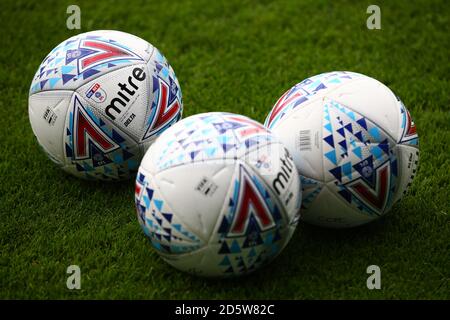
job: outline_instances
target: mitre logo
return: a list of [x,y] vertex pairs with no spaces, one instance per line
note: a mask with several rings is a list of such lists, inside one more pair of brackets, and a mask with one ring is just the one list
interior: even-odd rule
[[137,67],[132,70],[132,75],[129,76],[127,83],[118,83],[119,90],[106,107],[105,112],[108,117],[112,120],[115,120],[117,116],[121,113],[123,108],[125,108],[130,100],[136,93],[139,88],[140,84],[146,79],[146,72],[141,68]]

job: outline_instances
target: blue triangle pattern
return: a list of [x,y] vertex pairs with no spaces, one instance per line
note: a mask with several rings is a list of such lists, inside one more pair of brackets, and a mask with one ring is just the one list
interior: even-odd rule
[[337,165],[337,160],[336,155],[334,150],[332,150],[326,153],[325,152],[325,156],[334,164]]
[[378,143],[378,147],[382,150],[388,155],[389,155],[389,146],[388,139],[383,140],[379,145]]
[[349,203],[351,203],[352,197],[351,193],[348,190],[344,189],[337,192]]
[[351,151],[359,158],[362,159],[362,152],[361,147],[357,146],[359,147],[357,147]]
[[342,176],[341,167],[336,167],[328,171],[335,177],[335,178],[341,182],[342,180]]
[[353,133],[353,130],[352,125],[353,124],[349,123],[343,127],[351,133]]
[[170,223],[171,223],[173,215],[169,213],[162,213],[163,217]]
[[377,141],[380,141],[381,139],[381,135],[380,131],[377,127],[373,127],[368,130],[368,131],[371,136],[375,138],[374,139]]
[[367,131],[367,125],[365,119],[366,118],[362,118],[356,121],[356,122]]
[[351,111],[346,114],[349,116],[354,122],[355,120],[355,116],[354,112]]
[[333,135],[330,135],[324,138],[325,143],[326,142],[332,147],[334,148],[334,144]]
[[381,159],[383,152],[383,150],[378,146],[372,146],[371,145],[370,150],[373,156],[377,159]]
[[223,241],[221,248],[220,248],[218,253],[221,254],[226,254],[231,253],[230,248],[228,246],[226,241]]
[[227,266],[231,265],[231,263],[228,256],[225,256],[223,260],[221,261],[219,265],[223,266]]
[[241,251],[241,249],[237,241],[235,240],[234,239],[230,247],[231,254],[232,253],[240,253]]
[[353,135],[360,141],[363,142],[365,142],[364,139],[364,138],[361,131],[358,132]]
[[342,148],[344,151],[345,153],[347,150],[347,145],[346,140],[343,140],[338,143]]
[[161,213],[161,211],[163,205],[163,201],[156,199],[153,201],[155,205],[158,209]]
[[352,179],[352,167],[351,162],[347,162],[342,165],[342,171],[345,176],[350,179]]
[[65,84],[69,81],[75,77],[75,75],[69,74],[62,74],[63,85]]

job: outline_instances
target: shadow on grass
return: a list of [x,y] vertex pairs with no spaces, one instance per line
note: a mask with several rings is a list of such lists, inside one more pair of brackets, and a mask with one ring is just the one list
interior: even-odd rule
[[[70,196],[72,191],[73,197],[84,196],[89,196],[100,193],[109,199],[118,195],[126,193],[132,195],[134,190],[134,186],[136,175],[134,172],[128,179],[120,180],[99,180],[79,178],[72,175],[55,166],[48,178],[54,181],[65,195]],[[48,184],[52,181],[47,180]]]
[[294,235],[284,250],[270,263],[264,266],[253,273],[233,278],[204,278],[188,275],[186,281],[195,286],[206,285],[220,291],[239,287],[244,289],[247,287],[263,289],[280,282],[280,277],[287,281],[293,276],[302,278],[302,273],[308,270],[319,274],[329,272],[337,262],[341,264],[356,255],[365,247],[385,236],[388,222],[383,216],[378,220],[366,225],[348,229],[330,229],[313,226],[305,223],[300,223]]

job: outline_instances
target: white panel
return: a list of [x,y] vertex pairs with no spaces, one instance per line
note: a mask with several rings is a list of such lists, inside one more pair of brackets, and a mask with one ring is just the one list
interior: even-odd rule
[[234,172],[234,165],[229,165],[212,162],[200,163],[187,164],[167,169],[155,175],[154,179],[157,179],[159,190],[162,195],[179,219],[183,221],[183,225],[207,242],[210,237],[211,233],[215,231],[215,227],[223,207],[229,189],[230,181]]
[[325,186],[317,196],[308,209],[309,210],[302,211],[302,220],[315,225],[335,228],[352,227],[369,222],[377,218],[377,216],[371,217],[364,213],[358,211],[353,208],[336,194]]
[[372,78],[366,77],[362,78],[346,84],[330,92],[327,96],[366,117],[380,127],[392,137],[396,141],[400,140],[401,131],[399,127],[400,118],[400,106],[396,97],[390,89],[380,82]]
[[394,202],[399,201],[406,193],[415,176],[418,167],[419,157],[419,149],[413,146],[398,144],[396,148],[398,160],[398,174],[397,187]]
[[73,92],[71,91],[48,91],[35,94],[29,97],[29,117],[32,129],[39,143],[49,155],[52,160],[61,165],[63,165],[65,160],[63,145],[64,125],[65,125],[67,112]]
[[281,124],[271,131],[279,138],[290,152],[298,169],[300,174],[320,181],[324,180],[323,167],[322,140],[322,133],[323,103],[322,99],[317,99],[306,107],[299,108],[284,118]]

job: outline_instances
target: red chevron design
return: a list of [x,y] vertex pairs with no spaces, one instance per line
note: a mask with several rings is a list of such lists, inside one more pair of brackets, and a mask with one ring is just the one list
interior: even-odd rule
[[81,62],[82,68],[85,69],[93,65],[97,64],[102,63],[106,60],[116,59],[121,58],[125,58],[129,57],[130,58],[134,57],[132,54],[121,48],[117,46],[103,42],[99,42],[90,40],[85,40],[82,45],[83,47],[92,49],[96,49],[95,53],[84,58]]
[[305,94],[300,90],[299,90],[290,96],[288,96],[288,95],[291,90],[291,89],[287,91],[278,99],[269,117],[269,119],[267,123],[267,126],[271,127],[270,126],[273,120],[285,107],[286,106],[297,98],[302,96]]
[[362,178],[356,180],[346,185],[352,193],[355,196],[373,210],[378,213],[383,213],[387,203],[389,192],[390,170],[390,162],[388,161],[376,169],[375,189],[373,188],[366,183]]
[[102,152],[107,153],[112,151],[119,147],[116,143],[107,136],[95,123],[89,116],[82,106],[80,101],[75,96],[74,115],[74,137],[76,137],[76,141],[74,144],[74,151],[75,159],[85,159],[90,157],[89,152],[89,140],[101,149]]
[[240,164],[240,185],[238,207],[231,225],[229,236],[238,236],[244,234],[249,221],[250,215],[253,214],[261,229],[263,231],[267,230],[275,226],[275,222],[273,218],[270,210],[267,206],[262,195],[252,181],[249,175],[246,171],[244,167]]
[[151,131],[156,131],[165,125],[176,117],[180,111],[180,105],[177,98],[174,100],[171,105],[168,105],[169,101],[169,86],[163,80],[159,79],[160,89],[160,95],[158,104],[157,117],[152,127]]
[[264,134],[269,132],[268,131],[266,127],[255,121],[242,117],[231,116],[227,115],[226,117],[225,115],[226,120],[233,122],[235,122],[245,125],[241,128],[237,128],[236,130],[241,138],[244,138],[252,135],[264,133]]
[[405,136],[407,137],[410,136],[416,135],[417,133],[416,127],[414,122],[412,119],[410,114],[408,110],[406,110],[407,116],[407,128]]

